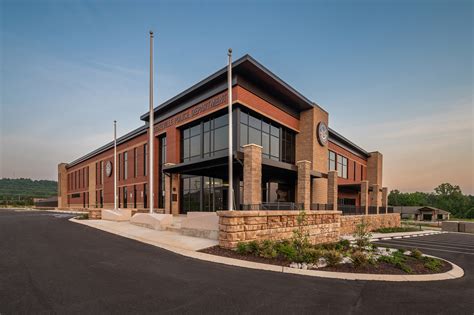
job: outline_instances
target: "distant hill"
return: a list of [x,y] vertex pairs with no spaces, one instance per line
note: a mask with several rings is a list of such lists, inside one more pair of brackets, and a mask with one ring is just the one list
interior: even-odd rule
[[0,204],[4,204],[8,201],[8,204],[27,205],[31,205],[33,201],[33,198],[48,198],[57,195],[57,182],[49,180],[33,180],[25,178],[14,179],[6,178],[2,178],[0,181]]

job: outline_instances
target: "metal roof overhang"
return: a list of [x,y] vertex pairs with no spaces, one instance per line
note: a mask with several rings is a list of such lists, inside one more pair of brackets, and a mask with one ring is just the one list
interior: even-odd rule
[[[299,111],[311,108],[318,105],[312,102],[250,56],[247,54],[232,63],[233,75],[233,86],[237,83],[236,76],[241,75],[260,85],[264,89],[271,91],[274,96],[283,100]],[[165,119],[168,113],[173,113],[184,110],[213,95],[227,89],[227,66],[223,68],[172,98],[166,101],[154,109],[155,113],[155,123]],[[149,112],[142,114],[140,119],[147,122],[149,118]]]

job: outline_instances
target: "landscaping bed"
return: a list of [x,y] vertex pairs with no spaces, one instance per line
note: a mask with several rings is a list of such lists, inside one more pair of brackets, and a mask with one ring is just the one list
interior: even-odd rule
[[385,228],[380,228],[376,230],[372,231],[374,232],[377,233],[394,233],[405,232],[409,232],[420,231],[420,229],[415,227],[389,227]]
[[[354,235],[355,241],[342,240],[336,243],[314,245],[310,244],[307,232],[303,224],[294,230],[292,239],[275,241],[268,240],[239,243],[236,249],[226,249],[216,246],[201,250],[201,252],[226,257],[255,262],[308,270],[315,270],[352,273],[381,274],[430,274],[443,273],[452,269],[452,265],[446,261],[425,255],[417,249],[410,250],[379,247],[370,242],[371,235],[368,225],[363,222],[357,226]],[[305,215],[303,211],[299,219],[304,223]]]

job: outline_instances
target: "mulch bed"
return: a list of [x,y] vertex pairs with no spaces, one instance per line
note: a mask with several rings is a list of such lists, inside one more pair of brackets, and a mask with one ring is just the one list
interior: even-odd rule
[[[390,264],[384,262],[380,262],[376,265],[371,265],[369,264],[356,268],[351,264],[343,264],[333,267],[320,268],[316,270],[324,271],[354,273],[381,274],[408,275],[407,273]],[[270,259],[252,255],[242,255],[233,250],[225,249],[218,246],[214,246],[200,250],[200,252],[225,257],[260,263],[289,267],[290,263],[286,260],[280,258]],[[452,269],[451,264],[442,261],[443,264],[437,273],[425,268],[423,262],[407,256],[406,264],[412,269],[412,274],[433,274],[446,272]]]

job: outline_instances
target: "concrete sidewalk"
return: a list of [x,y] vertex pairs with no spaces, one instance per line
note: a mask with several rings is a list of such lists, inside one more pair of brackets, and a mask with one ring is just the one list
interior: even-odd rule
[[202,238],[186,236],[174,231],[160,231],[134,225],[129,222],[117,222],[102,220],[85,220],[69,219],[73,222],[85,225],[111,233],[133,239],[164,248],[168,247],[172,247],[187,250],[196,251],[213,246],[218,245],[218,241]]

